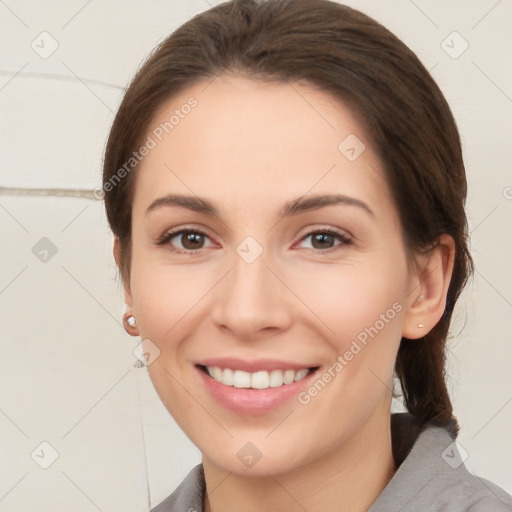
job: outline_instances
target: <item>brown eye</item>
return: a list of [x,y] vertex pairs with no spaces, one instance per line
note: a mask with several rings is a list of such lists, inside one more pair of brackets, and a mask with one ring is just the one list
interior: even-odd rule
[[[311,238],[311,248],[319,250],[328,250],[333,249],[341,245],[348,245],[351,243],[351,239],[346,235],[340,232],[330,229],[319,230],[313,231],[304,236],[302,240],[307,240],[305,239]],[[341,242],[336,243],[336,238]]]
[[204,235],[194,232],[184,232],[179,235],[179,240],[181,243],[183,248],[192,250],[202,248],[202,244],[204,243]]
[[161,238],[158,240],[157,245],[165,245],[169,244],[171,247],[171,251],[178,253],[190,253],[205,248],[205,241],[210,239],[207,235],[201,231],[188,229],[189,230],[183,229],[178,231],[167,233]]
[[335,243],[335,239],[334,235],[329,234],[325,233],[317,233],[312,236],[312,244],[314,248],[320,249],[329,248]]

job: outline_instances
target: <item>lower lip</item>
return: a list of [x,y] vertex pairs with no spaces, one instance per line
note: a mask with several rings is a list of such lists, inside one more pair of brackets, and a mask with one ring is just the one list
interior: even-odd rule
[[313,376],[318,371],[313,371],[299,381],[277,387],[270,387],[266,389],[239,388],[225,385],[217,381],[208,375],[202,370],[196,367],[200,377],[210,394],[223,406],[239,414],[254,415],[260,415],[277,409],[299,394],[300,391],[308,385]]

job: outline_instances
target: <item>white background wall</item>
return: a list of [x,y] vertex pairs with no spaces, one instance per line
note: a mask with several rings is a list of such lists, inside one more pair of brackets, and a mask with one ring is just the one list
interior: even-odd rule
[[[100,169],[105,140],[123,89],[148,51],[167,34],[196,13],[210,7],[206,1],[148,0],[67,1],[5,0],[0,2],[0,155],[0,313],[1,343],[0,372],[0,511],[143,511],[165,498],[200,459],[198,451],[178,429],[158,399],[143,368],[134,368],[136,341],[125,333],[121,324],[123,304],[111,251],[112,241],[101,202],[93,198],[91,191],[100,184]],[[512,203],[511,143],[512,123],[512,72],[510,68],[512,4],[511,0],[453,0],[442,2],[422,0],[350,0],[349,4],[376,18],[403,39],[419,56],[443,89],[458,122],[463,140],[469,184],[468,212],[477,271],[458,308],[449,355],[450,387],[462,429],[459,442],[469,455],[466,465],[472,470],[512,492],[512,334],[512,274],[510,270]],[[460,55],[465,43],[451,32],[457,31],[470,46]]]

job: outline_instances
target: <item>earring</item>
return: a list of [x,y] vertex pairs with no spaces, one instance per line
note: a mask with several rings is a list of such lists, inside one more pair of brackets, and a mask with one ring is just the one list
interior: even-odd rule
[[123,326],[126,332],[132,336],[137,336],[138,332],[136,326],[136,320],[132,313],[125,313],[123,316]]
[[424,324],[421,323],[417,325],[418,328],[422,328],[425,327]]

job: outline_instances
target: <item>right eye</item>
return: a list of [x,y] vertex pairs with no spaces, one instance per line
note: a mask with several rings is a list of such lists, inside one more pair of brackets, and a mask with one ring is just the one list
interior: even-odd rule
[[[195,229],[182,229],[165,233],[156,243],[159,246],[167,244],[171,246],[170,250],[178,254],[193,254],[198,252],[205,248],[204,245],[205,240],[210,238],[203,231]],[[173,242],[174,238],[177,241]],[[175,244],[178,244],[177,249]]]

